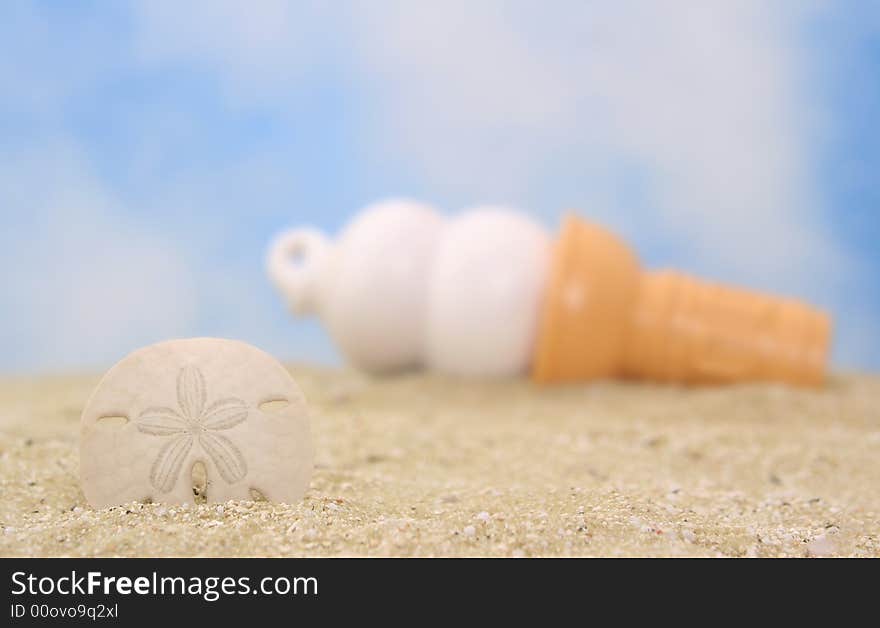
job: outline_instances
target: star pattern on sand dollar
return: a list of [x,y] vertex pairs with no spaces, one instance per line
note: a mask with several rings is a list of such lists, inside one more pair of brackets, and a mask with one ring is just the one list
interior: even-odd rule
[[192,365],[182,367],[177,378],[178,409],[161,406],[148,407],[140,413],[136,421],[137,429],[144,434],[167,438],[151,467],[150,478],[152,485],[161,492],[168,492],[174,487],[183,464],[195,442],[208,455],[222,478],[231,484],[242,479],[247,474],[247,464],[240,450],[229,438],[217,432],[231,428],[246,420],[249,411],[245,401],[229,396],[207,405],[207,388],[204,376],[199,368]]

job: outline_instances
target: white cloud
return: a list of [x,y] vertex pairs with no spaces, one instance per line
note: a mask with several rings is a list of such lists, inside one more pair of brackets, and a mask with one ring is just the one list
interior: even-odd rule
[[3,311],[2,346],[18,356],[4,356],[4,362],[31,369],[53,370],[111,363],[142,344],[186,334],[196,314],[194,286],[185,258],[175,246],[122,217],[119,206],[86,165],[87,159],[70,143],[56,142],[38,151],[3,155],[4,170],[0,175],[0,202],[7,227],[0,237],[0,261],[9,276],[0,299]]
[[197,68],[220,70],[217,75],[230,102],[247,105],[268,103],[296,88],[298,82],[321,57],[322,44],[326,42],[325,19],[332,11],[327,3],[311,0],[293,3],[282,0],[263,0],[251,3],[234,0],[194,0],[185,4],[168,0],[141,0],[133,4],[136,34],[135,45],[138,58],[145,64],[178,66],[182,62]]
[[[804,292],[821,275],[844,268],[846,263],[829,233],[811,181],[810,94],[803,79],[805,55],[797,30],[813,11],[805,5],[775,6],[758,1],[657,3],[653,2],[518,4],[485,1],[432,4],[400,2],[371,5],[363,45],[374,73],[389,82],[386,113],[376,144],[401,149],[430,175],[480,194],[529,199],[549,168],[566,158],[582,163],[583,185],[570,200],[590,215],[612,222],[634,235],[654,232],[685,247],[698,268],[733,279]],[[609,181],[602,176],[615,168],[646,173],[645,199],[637,206],[624,206],[616,189],[621,178]],[[563,164],[568,173],[579,169]]]
[[[754,0],[665,4],[647,1],[542,3],[495,0],[416,3],[404,0],[328,5],[277,2],[246,4],[233,2],[199,3],[182,16],[178,4],[139,3],[139,44],[151,60],[181,61],[213,70],[237,101],[271,103],[283,114],[294,82],[309,65],[328,61],[323,39],[350,53],[342,60],[365,73],[377,114],[368,133],[374,153],[420,171],[439,190],[472,200],[526,202],[546,196],[548,171],[558,170],[583,178],[582,188],[569,184],[569,202],[639,238],[648,231],[684,248],[692,267],[731,279],[810,293],[818,273],[845,268],[846,262],[829,233],[811,181],[810,94],[804,82],[804,49],[797,30],[816,10],[805,3],[774,5]],[[607,176],[627,168],[643,173],[646,186],[642,204],[630,207],[620,201],[620,177]]]

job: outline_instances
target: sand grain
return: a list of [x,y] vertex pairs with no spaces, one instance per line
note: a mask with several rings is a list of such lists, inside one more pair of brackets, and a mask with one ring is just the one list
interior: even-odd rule
[[420,375],[375,381],[353,373],[292,368],[312,407],[317,469],[307,498],[300,504],[237,503],[193,505],[186,508],[140,503],[96,512],[85,503],[78,484],[77,418],[98,377],[64,377],[3,380],[0,390],[0,556],[728,556],[880,556],[880,376],[841,376],[820,392],[761,385],[697,390],[613,383],[549,390],[537,389],[525,382],[466,383]]

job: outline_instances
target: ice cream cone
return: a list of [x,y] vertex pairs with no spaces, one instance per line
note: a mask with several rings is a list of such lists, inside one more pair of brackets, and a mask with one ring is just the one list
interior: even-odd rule
[[797,385],[819,385],[824,379],[832,327],[828,315],[800,302],[710,283],[671,271],[642,272],[634,253],[611,232],[569,215],[554,250],[538,335],[532,374],[537,382],[578,381],[619,376],[685,383],[725,383],[756,380],[779,381]]

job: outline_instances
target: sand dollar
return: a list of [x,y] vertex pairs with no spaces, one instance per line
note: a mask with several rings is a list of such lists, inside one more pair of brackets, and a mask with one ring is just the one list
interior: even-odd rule
[[89,400],[81,417],[81,480],[84,493],[91,506],[102,507],[133,501],[184,503],[258,499],[285,502],[299,501],[308,487],[312,471],[312,451],[308,415],[304,397],[285,368],[267,353],[245,343],[225,339],[197,338],[158,343],[133,352],[108,371]]

